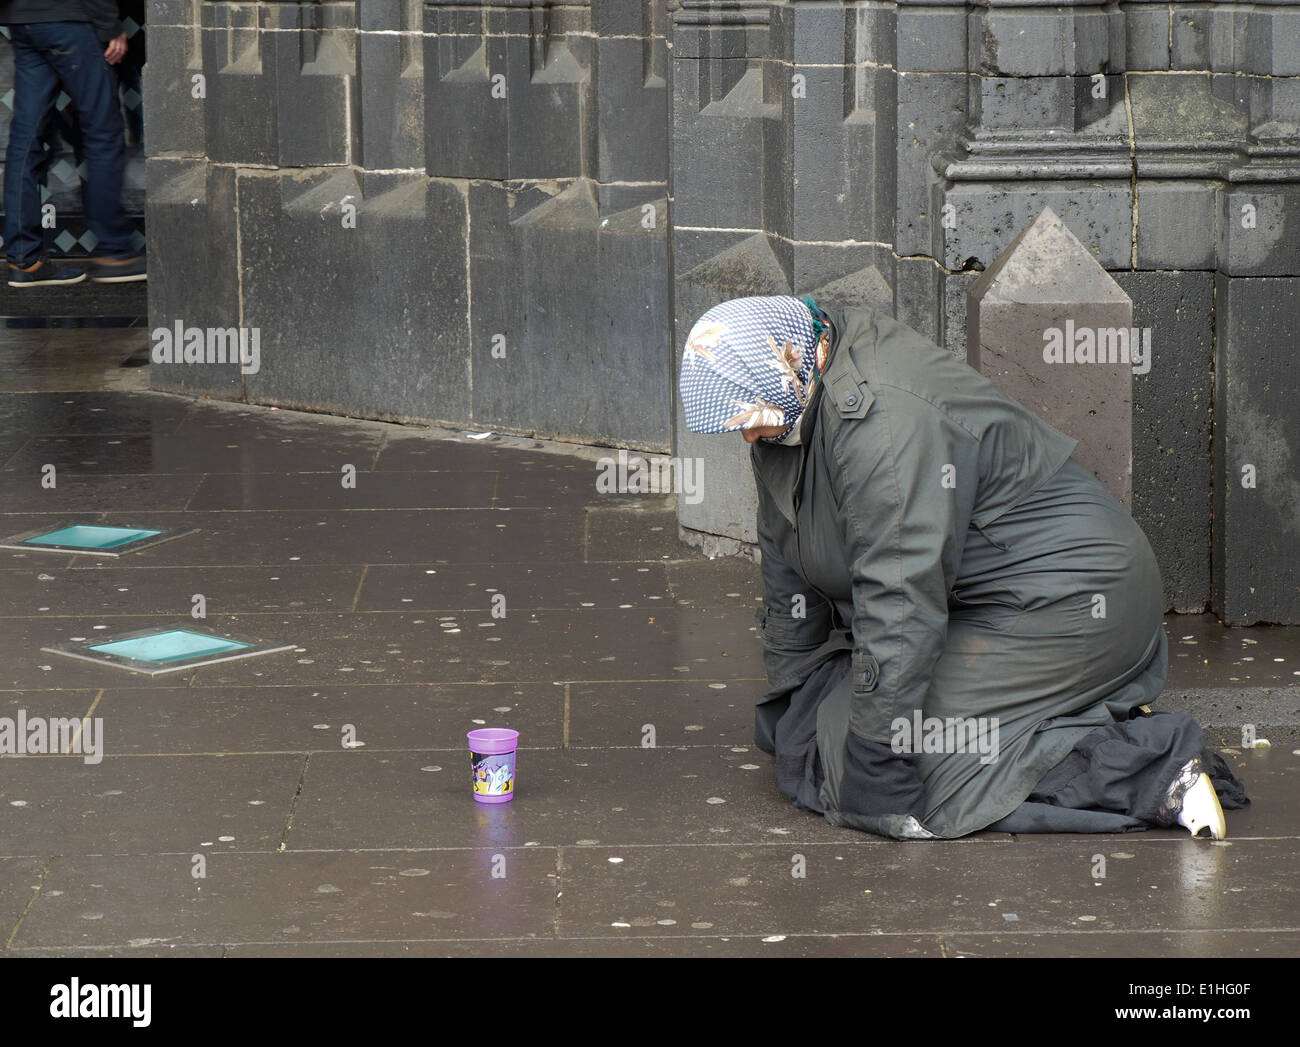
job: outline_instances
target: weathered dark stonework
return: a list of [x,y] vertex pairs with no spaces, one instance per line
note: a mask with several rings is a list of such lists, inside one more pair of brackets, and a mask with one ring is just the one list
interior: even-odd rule
[[[239,272],[229,262],[232,244],[238,242],[235,170],[188,158],[149,159],[150,278],[148,282],[150,328],[219,328],[240,327]],[[243,398],[243,377],[239,368],[219,365],[154,363],[150,372],[153,388],[181,393],[237,399]]]
[[[242,267],[246,275],[275,270],[281,252],[316,260],[316,293],[286,299],[274,281],[244,279],[243,325],[261,330],[261,369],[245,378],[248,400],[327,410],[398,420],[427,419],[458,425],[469,422],[461,392],[469,381],[467,302],[463,253],[467,209],[459,186],[418,175],[359,175],[355,169],[341,167],[297,172],[242,172],[239,181]],[[403,266],[390,265],[394,243],[402,243]],[[428,235],[409,236],[413,215]],[[355,228],[345,217],[355,207]],[[390,319],[376,325],[376,313]]]
[[[670,450],[672,397],[668,270],[668,62],[665,0],[644,3],[414,0],[322,0],[314,3],[153,0],[151,14],[171,48],[155,72],[161,128],[150,158],[162,191],[150,207],[162,230],[153,254],[172,259],[188,279],[154,278],[152,319],[212,316],[211,324],[258,328],[263,359],[256,374],[181,364],[159,368],[156,385],[283,405]],[[195,74],[202,78],[202,98],[192,95]]]
[[[967,363],[998,384],[1001,389],[1057,429],[1078,441],[1072,456],[1089,469],[1116,500],[1129,509],[1132,502],[1132,402],[1137,364],[1130,361],[1143,351],[1130,300],[1059,218],[1048,208],[981,275],[968,291],[968,328]],[[1143,378],[1149,371],[1149,359],[1142,358]]]
[[1153,341],[1151,371],[1134,382],[1132,424],[1132,514],[1148,537],[1160,564],[1167,606],[1176,612],[1199,613],[1209,604],[1211,463],[1210,450],[1214,344],[1212,319],[1214,275],[1207,272],[1170,273],[1139,271],[1112,274],[1133,303],[1133,325],[1160,333]]
[[1295,365],[1297,318],[1300,313],[1300,278],[1235,278],[1218,273],[1215,284],[1215,333],[1218,350],[1215,376],[1212,607],[1222,620],[1240,625],[1264,621],[1300,621],[1300,595],[1296,551],[1300,543],[1300,433],[1300,379]]
[[[149,290],[154,321],[183,315],[264,324],[263,371],[244,378],[158,368],[159,386],[383,417],[414,418],[705,457],[705,500],[679,508],[684,538],[733,551],[754,540],[752,480],[740,438],[699,438],[683,431],[675,401],[676,360],[689,325],[716,301],[752,293],[811,293],[831,303],[872,302],[961,356],[967,343],[970,285],[1049,206],[1131,298],[1135,326],[1153,328],[1154,366],[1132,391],[1132,507],[1159,553],[1170,607],[1194,611],[1209,602],[1227,620],[1300,621],[1296,598],[1300,494],[1280,483],[1255,499],[1222,489],[1238,449],[1274,465],[1289,433],[1292,341],[1259,343],[1300,327],[1287,283],[1300,277],[1300,4],[905,2],[874,0],[322,0],[318,3],[151,0],[150,29],[162,42],[151,63],[150,214],[153,253],[176,267]],[[331,206],[354,195],[358,227],[345,230]],[[1258,418],[1234,390],[1265,388]],[[193,75],[203,74],[207,97],[191,98]]]

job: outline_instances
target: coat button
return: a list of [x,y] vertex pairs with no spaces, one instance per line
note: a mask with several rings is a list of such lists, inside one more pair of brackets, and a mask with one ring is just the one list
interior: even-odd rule
[[854,394],[850,394],[845,397],[844,401],[845,407],[851,408],[855,406],[858,401],[858,397]]

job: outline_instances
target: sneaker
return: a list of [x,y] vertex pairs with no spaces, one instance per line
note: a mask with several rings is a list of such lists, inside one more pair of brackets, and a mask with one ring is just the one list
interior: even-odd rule
[[1183,798],[1183,805],[1178,817],[1178,822],[1190,831],[1193,837],[1200,836],[1206,829],[1213,840],[1223,840],[1226,835],[1226,821],[1214,787],[1208,775],[1201,773],[1193,785],[1188,789]]
[[143,281],[147,279],[147,268],[145,255],[141,255],[133,258],[124,259],[98,258],[91,259],[90,280],[99,283],[119,283]]
[[1157,816],[1157,824],[1169,826],[1175,823],[1184,826],[1194,838],[1206,834],[1213,840],[1223,840],[1226,836],[1226,823],[1222,808],[1210,778],[1204,772],[1201,758],[1194,758],[1181,768],[1179,773],[1168,788]]
[[30,287],[71,285],[82,282],[87,278],[84,270],[66,266],[59,266],[45,258],[28,267],[19,267],[10,261],[9,270],[8,285],[12,287]]

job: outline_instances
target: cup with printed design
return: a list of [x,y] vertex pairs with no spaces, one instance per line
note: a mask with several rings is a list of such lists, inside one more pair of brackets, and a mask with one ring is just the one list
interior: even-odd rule
[[516,754],[519,732],[503,728],[483,728],[467,732],[472,764],[472,784],[474,800],[479,803],[496,804],[512,801],[515,793]]

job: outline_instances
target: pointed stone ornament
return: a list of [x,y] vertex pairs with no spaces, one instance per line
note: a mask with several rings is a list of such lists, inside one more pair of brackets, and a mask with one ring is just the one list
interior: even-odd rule
[[1126,509],[1131,507],[1132,469],[1132,392],[1134,376],[1149,372],[1151,364],[1151,331],[1132,327],[1132,301],[1053,211],[1048,207],[1006,247],[968,291],[967,362],[1053,427],[1080,441],[1073,456],[1088,468]]
[[856,306],[865,304],[890,315],[894,313],[893,294],[889,285],[875,265],[871,265],[824,284],[809,292],[819,306]]
[[698,264],[682,275],[682,280],[697,286],[709,288],[718,292],[720,297],[730,298],[757,295],[791,295],[788,278],[766,235],[757,233]]

